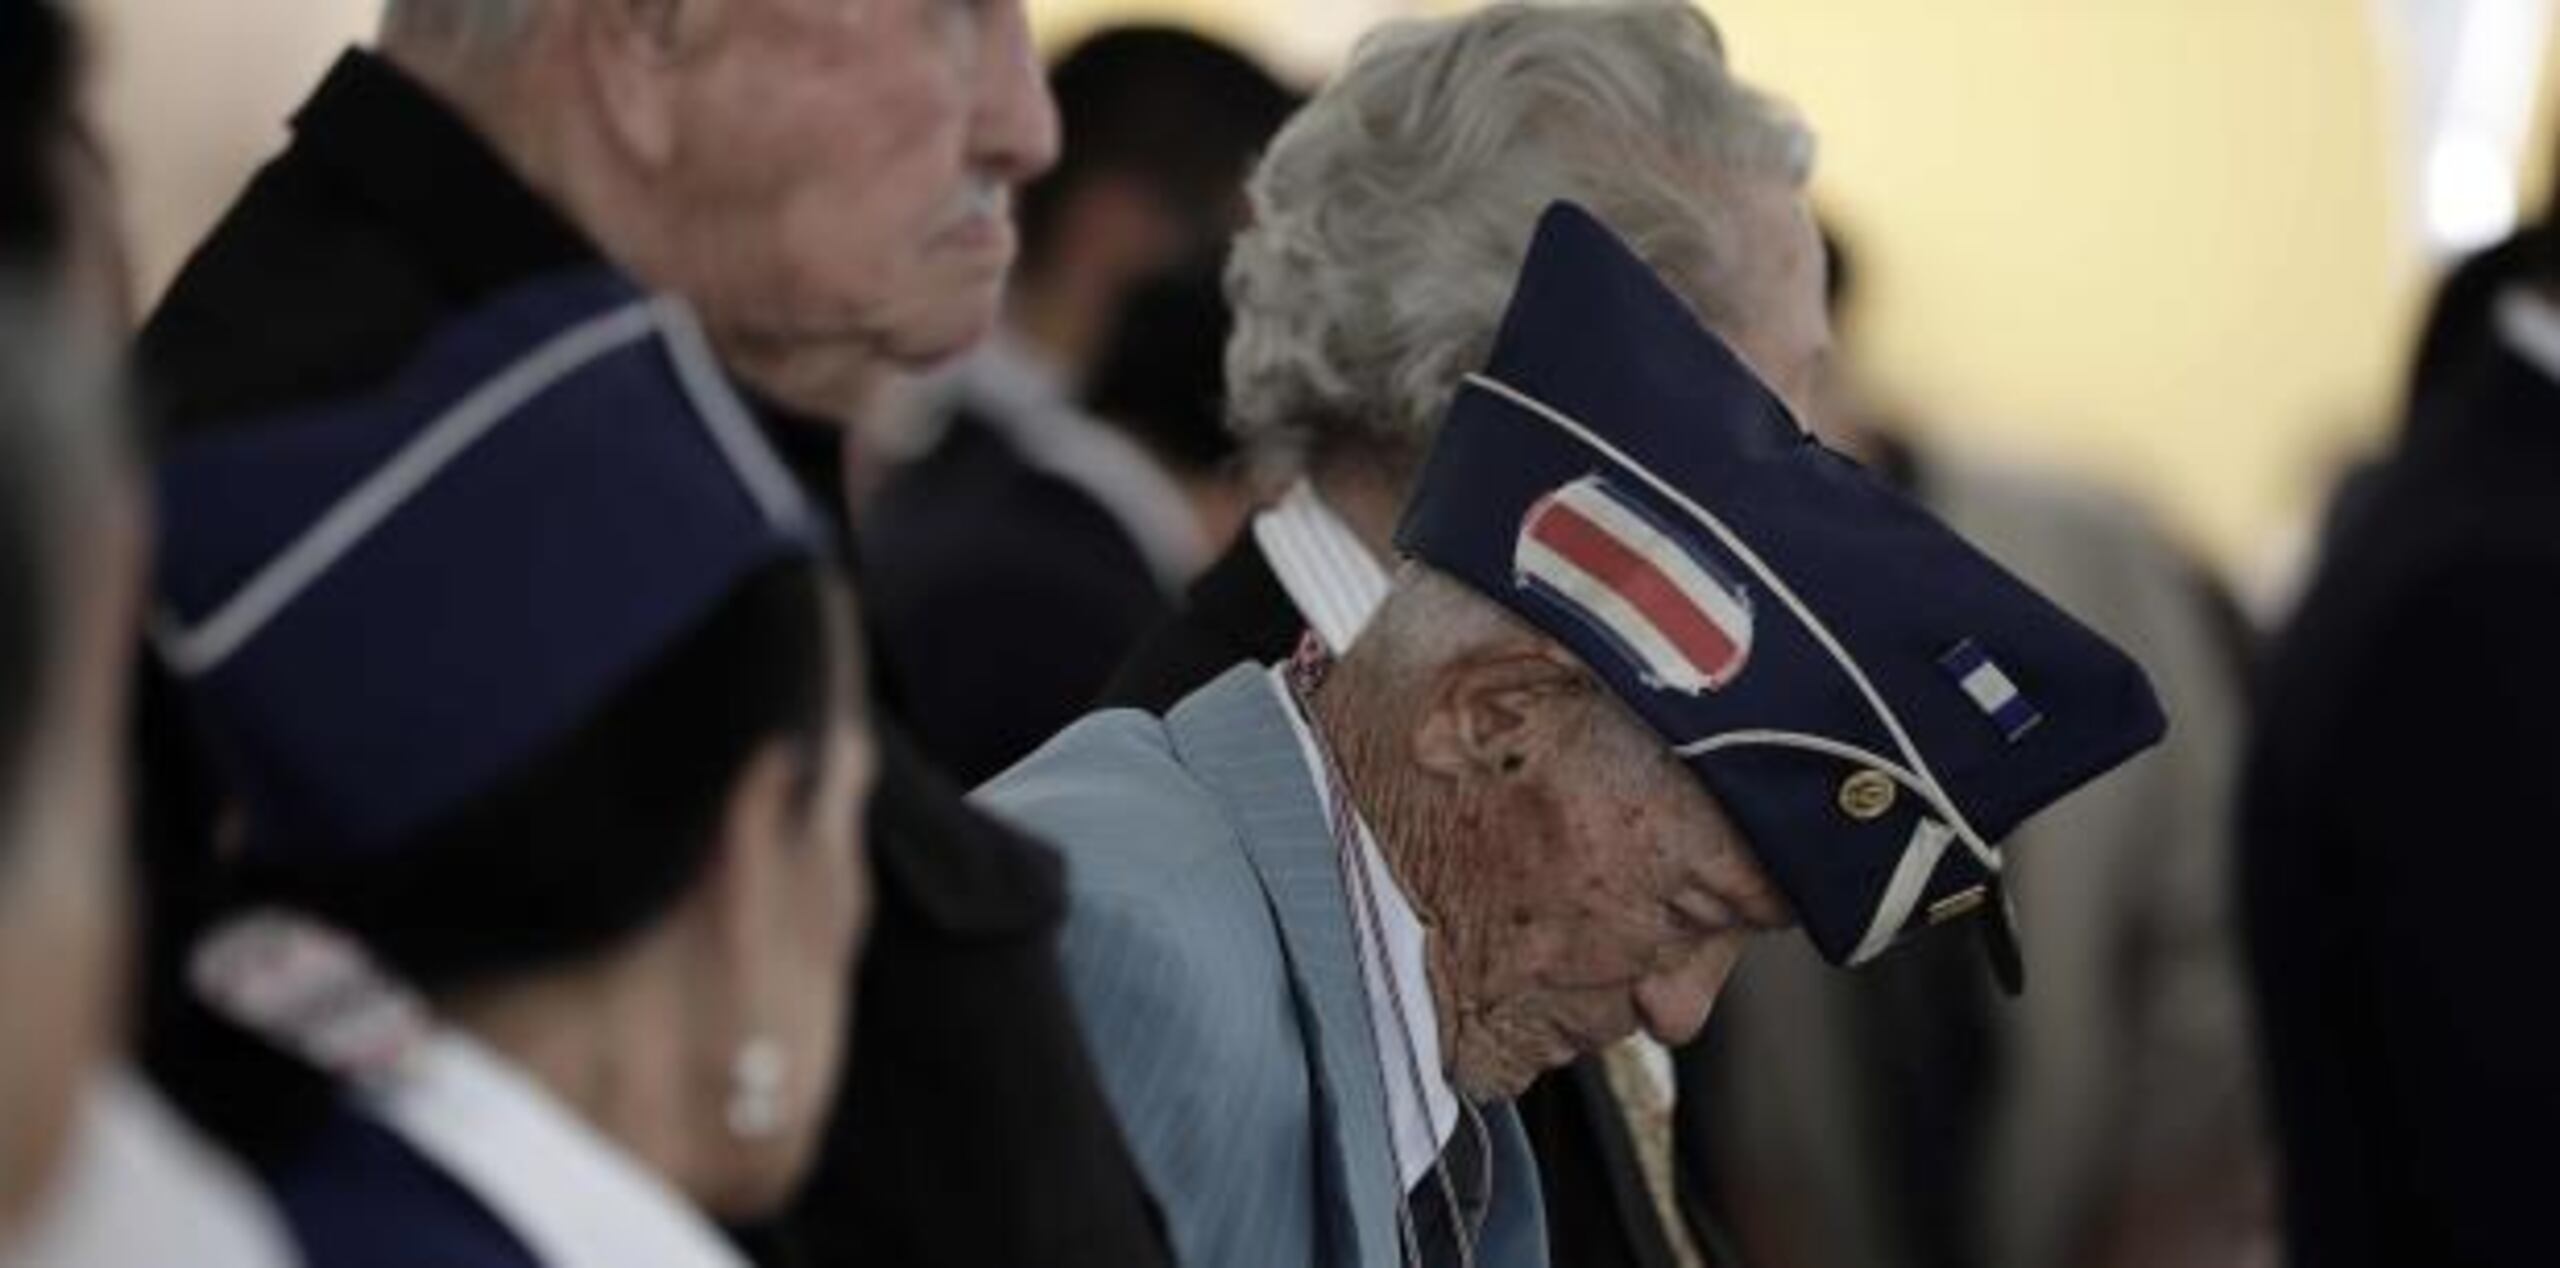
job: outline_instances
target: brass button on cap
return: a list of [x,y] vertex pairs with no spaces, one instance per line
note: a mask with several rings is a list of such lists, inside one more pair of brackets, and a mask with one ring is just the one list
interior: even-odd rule
[[1891,776],[1879,770],[1863,769],[1845,779],[1839,789],[1837,799],[1840,810],[1855,821],[1867,822],[1881,818],[1891,810],[1898,796],[1898,786]]

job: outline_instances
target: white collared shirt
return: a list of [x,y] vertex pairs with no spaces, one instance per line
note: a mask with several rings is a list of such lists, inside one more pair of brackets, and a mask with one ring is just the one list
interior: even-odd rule
[[2541,295],[2528,289],[2515,288],[2500,296],[2495,313],[2498,331],[2511,350],[2541,371],[2556,384],[2560,384],[2560,308]]
[[[1367,907],[1356,894],[1347,894],[1360,955],[1403,1189],[1409,1190],[1429,1172],[1457,1123],[1459,1108],[1441,1056],[1437,1015],[1425,965],[1425,931],[1364,820],[1354,809],[1359,845],[1380,928],[1371,929]],[[1330,822],[1333,790],[1323,755],[1287,684],[1285,665],[1272,667],[1268,676]],[[1418,1104],[1413,1089],[1413,1071],[1419,1071],[1424,1101]],[[1382,943],[1386,950],[1384,965],[1373,952]]]
[[[1275,505],[1257,514],[1251,524],[1256,540],[1284,591],[1330,652],[1339,655],[1351,645],[1388,595],[1388,573],[1344,519],[1324,501],[1306,478],[1296,480]],[[1666,1106],[1677,1099],[1672,1060],[1667,1050],[1650,1036],[1639,1033],[1627,1039]]]
[[133,1268],[140,1265],[186,1265],[190,1268],[283,1268],[298,1261],[283,1225],[252,1180],[194,1134],[148,1085],[120,1068],[97,1078],[83,1098],[73,1140],[60,1177],[16,1247],[0,1249],[0,1264],[15,1268]]
[[1178,482],[1135,439],[1087,414],[1077,403],[1066,377],[1014,334],[1001,331],[960,366],[953,388],[956,399],[972,408],[974,415],[1002,436],[1029,465],[1076,486],[1111,516],[1140,552],[1161,589],[1176,594],[1209,560],[1211,544],[1191,503]]
[[1387,572],[1345,521],[1301,478],[1292,484],[1277,503],[1253,517],[1252,532],[1281,586],[1329,650],[1338,655],[1347,648],[1387,596]]
[[468,1036],[448,1029],[425,1041],[389,1082],[368,1092],[366,1102],[373,1116],[479,1199],[548,1268],[747,1268],[747,1262],[698,1210],[551,1096],[535,1080]]

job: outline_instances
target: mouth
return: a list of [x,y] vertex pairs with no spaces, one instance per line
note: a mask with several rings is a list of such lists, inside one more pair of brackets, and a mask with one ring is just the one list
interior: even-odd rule
[[1009,259],[1014,249],[1015,235],[1010,213],[1008,188],[1000,182],[974,178],[964,189],[939,230],[931,237],[935,247],[979,253],[999,253]]

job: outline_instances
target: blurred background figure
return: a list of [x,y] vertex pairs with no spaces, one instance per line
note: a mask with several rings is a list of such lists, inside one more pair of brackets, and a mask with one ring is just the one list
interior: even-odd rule
[[1224,349],[1233,324],[1223,289],[1222,255],[1176,267],[1140,285],[1130,295],[1084,389],[1084,406],[1094,417],[1132,437],[1169,473],[1190,503],[1205,542],[1218,552],[1230,544],[1255,508],[1254,486],[1225,418]]
[[130,278],[106,156],[80,105],[85,81],[86,49],[55,0],[12,0],[0,8],[0,149],[5,152],[6,169],[0,169],[0,268],[16,273],[19,286],[34,283],[52,293],[45,297],[58,306],[60,319],[120,335],[130,319]]
[[2336,514],[2325,561],[2271,657],[2264,726],[2251,755],[2245,802],[2243,890],[2251,965],[2284,1160],[2285,1229],[2293,1262],[2308,1266],[2426,1263],[2492,1266],[2549,1263],[2547,1168],[2530,1164],[2560,1138],[2560,1054],[2540,1016],[2552,976],[2546,900],[2560,883],[2554,824],[2560,822],[2560,678],[2551,671],[2560,636],[2560,256],[2547,221],[2457,269],[2442,291],[2413,370],[2409,414],[2397,445]]
[[127,911],[121,887],[123,650],[134,622],[143,555],[119,407],[106,389],[104,349],[91,333],[65,325],[27,273],[0,269],[0,991],[9,1019],[0,1040],[0,1262],[8,1258],[52,1194],[90,1082],[108,1067],[120,1027]]
[[991,777],[1083,712],[1138,634],[1163,615],[1171,598],[1221,547],[1239,515],[1206,422],[1215,417],[1214,356],[1203,362],[1205,327],[1224,318],[1171,290],[1134,309],[1130,300],[1156,278],[1211,275],[1246,211],[1241,188],[1249,165],[1295,104],[1292,93],[1242,53],[1189,31],[1141,25],[1103,30],[1070,49],[1051,70],[1063,137],[1058,166],[1023,190],[1017,221],[1023,250],[998,335],[928,399],[929,448],[888,478],[864,513],[863,570],[888,688],[908,709],[925,750],[965,783]]
[[0,815],[0,993],[9,1017],[0,1041],[0,1263],[13,1268],[112,1268],[161,1262],[248,1268],[288,1262],[282,1234],[247,1182],[203,1144],[114,1056],[122,1041],[128,920],[123,763],[125,664],[136,626],[144,550],[129,453],[131,421],[116,371],[126,315],[124,262],[104,160],[76,106],[85,58],[66,15],[46,0],[11,0],[0,6]]
[[[2498,334],[2498,310],[2510,290],[2554,250],[2559,230],[2544,220],[2520,228],[2493,245],[2455,261],[2436,288],[2419,327],[2398,412],[2404,432],[2381,454],[2361,459],[2344,471],[2329,496],[2314,543],[2313,563],[2334,559],[2348,532],[2367,511],[2391,466],[2392,449],[2408,445],[2410,430],[2464,415],[2459,401],[2444,400],[2465,391],[2484,361],[2498,356],[2506,341]],[[2305,597],[2293,592],[2287,606]]]
[[1837,347],[1808,422],[1827,443],[1911,492],[1966,537],[2142,661],[2173,720],[2166,744],[2018,830],[2008,857],[2030,981],[2018,1000],[1993,998],[1969,938],[1927,938],[1852,975],[1833,972],[1800,944],[1765,947],[1743,966],[1708,1037],[1684,1055],[1683,1146],[1698,1155],[1757,1268],[2247,1264],[2263,1246],[2261,1148],[2226,879],[2232,858],[2226,813],[2242,736],[2244,651],[2232,611],[2203,570],[2122,499],[2089,486],[1954,456],[1884,411],[1860,381],[1859,269],[1834,232],[1825,233]]

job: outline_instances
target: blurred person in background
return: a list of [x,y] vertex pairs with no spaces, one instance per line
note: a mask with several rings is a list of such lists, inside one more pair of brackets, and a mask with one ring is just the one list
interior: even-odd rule
[[[1349,647],[1387,593],[1395,521],[1460,378],[1490,347],[1538,215],[1553,198],[1572,197],[1630,238],[1783,398],[1802,403],[1829,341],[1821,305],[1819,247],[1800,192],[1812,158],[1811,136],[1793,115],[1729,71],[1719,33],[1691,7],[1669,2],[1589,6],[1499,5],[1458,23],[1381,37],[1288,123],[1252,175],[1253,219],[1228,266],[1235,327],[1226,352],[1228,408],[1248,469],[1286,486],[1118,669],[1102,702],[1162,712],[1239,661],[1279,662],[1310,627],[1335,654]],[[1660,1046],[1640,1036],[1538,1081],[1518,1102],[1541,1172],[1554,1262],[1585,1268],[1729,1263],[1720,1233],[1672,1149],[1670,1061]]]
[[1016,760],[1089,707],[1114,665],[1221,544],[1203,526],[1183,476],[1141,440],[1080,406],[1141,284],[1219,252],[1245,215],[1241,187],[1249,165],[1294,105],[1292,93],[1240,52],[1185,30],[1147,26],[1105,29],[1068,50],[1049,75],[1061,119],[1060,164],[1024,190],[1017,218],[1023,253],[998,334],[946,384],[928,425],[937,432],[928,450],[889,475],[863,513],[864,578],[890,688],[908,703],[920,744],[963,782],[977,783]]
[[1137,287],[1130,296],[1084,390],[1084,406],[1094,417],[1134,438],[1171,475],[1189,503],[1204,540],[1222,552],[1230,546],[1256,508],[1254,490],[1225,415],[1224,352],[1233,324],[1223,288],[1224,253],[1175,267]]
[[1825,442],[1907,491],[1965,537],[2131,653],[2149,672],[2175,722],[2163,746],[2020,828],[2007,877],[2020,903],[2020,941],[2036,968],[2030,991],[2004,1002],[1983,988],[1964,940],[1928,939],[1858,975],[1837,975],[1801,946],[1773,946],[1739,971],[1715,1032],[1684,1055],[1683,1147],[1697,1152],[1759,1268],[1854,1264],[1885,1268],[2057,1268],[2062,1265],[2243,1264],[2264,1245],[2265,1154],[2227,875],[2234,857],[2228,817],[2243,736],[2245,647],[2207,573],[2130,504],[2098,488],[1955,456],[1881,408],[1860,376],[1859,269],[1834,232],[1825,232],[1829,300],[1839,347],[1807,421]]
[[2247,945],[2282,1160],[2283,1231],[2294,1264],[2526,1265],[2550,1261],[2546,1169],[2533,1164],[2560,1136],[2559,1052],[2538,1015],[2550,981],[2544,900],[2560,883],[2560,852],[2551,848],[2560,792],[2549,771],[2560,746],[2560,679],[2549,668],[2560,634],[2560,257],[2560,221],[2461,271],[2440,305],[2402,436],[2351,515],[2342,516],[2307,597],[2278,641],[2245,781],[2242,886]]
[[174,445],[159,467],[151,639],[236,792],[224,838],[232,861],[186,975],[197,1001],[168,1077],[262,1175],[313,1268],[631,1264],[733,1268],[747,1261],[710,1220],[750,1221],[789,1200],[816,1154],[853,1024],[851,983],[870,903],[858,813],[873,776],[847,592],[829,560],[828,530],[746,422],[689,315],[607,276],[578,272],[527,285],[440,328],[386,386]]
[[0,1262],[11,1262],[53,1191],[88,1090],[115,1048],[122,998],[127,905],[123,894],[120,744],[124,695],[120,662],[135,620],[142,561],[141,523],[125,462],[122,410],[109,393],[100,341],[63,324],[27,274],[0,268],[0,541],[0,991],[9,1019],[0,1047]]
[[49,2],[0,3],[0,448],[0,559],[6,715],[0,729],[0,923],[0,995],[10,1011],[0,1067],[0,1264],[33,1268],[110,1268],[174,1262],[229,1268],[286,1263],[282,1234],[245,1179],[193,1136],[147,1087],[110,1058],[123,1037],[127,920],[122,760],[125,691],[116,668],[135,633],[142,565],[142,524],[130,469],[131,417],[116,373],[125,320],[123,256],[102,160],[74,106],[83,62],[69,17]]
[[[2497,308],[2508,291],[2554,248],[2555,227],[2549,223],[2527,223],[2496,244],[2460,259],[2436,286],[2411,354],[2398,417],[2406,427],[2460,415],[2459,409],[2436,407],[2437,397],[2461,390],[2477,372],[2481,361],[2497,355],[2503,341],[2497,332]],[[2307,570],[2329,557],[2354,520],[2364,512],[2390,463],[2386,454],[2356,459],[2339,477],[2328,498]],[[2278,605],[2289,616],[2292,602]]]
[[[921,369],[964,351],[992,329],[1013,253],[1010,194],[1055,158],[1055,126],[1019,0],[399,0],[387,7],[379,50],[347,52],[294,117],[292,136],[191,257],[141,336],[142,365],[178,437],[214,437],[297,406],[380,388],[441,323],[558,269],[605,265],[690,302],[802,492],[842,525],[846,415],[888,371]],[[1068,1009],[1054,952],[1061,886],[1051,854],[972,810],[904,741],[897,699],[877,695],[881,769],[863,833],[876,865],[880,914],[861,983],[864,1020],[816,1175],[785,1225],[756,1239],[771,1254],[796,1241],[814,1263],[1141,1265],[1162,1261],[1161,1238]],[[184,703],[161,673],[146,680],[153,873],[163,894],[154,959],[172,977],[218,866],[216,827],[232,794],[207,763]]]
[[85,60],[76,31],[54,0],[13,0],[0,7],[0,145],[7,166],[0,170],[0,265],[49,290],[65,321],[94,323],[120,332],[129,317],[129,271],[121,237],[120,216],[102,148],[77,103]]

